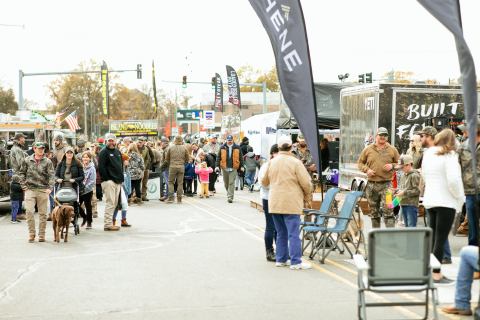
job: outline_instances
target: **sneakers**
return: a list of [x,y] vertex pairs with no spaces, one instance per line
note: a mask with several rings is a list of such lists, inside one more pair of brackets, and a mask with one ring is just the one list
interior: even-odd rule
[[131,227],[131,225],[127,223],[127,220],[126,219],[122,219],[121,222],[121,227]]
[[275,253],[273,249],[270,249],[266,251],[266,257],[267,261],[274,262],[276,261]]
[[148,198],[144,197],[143,196],[141,200],[144,201],[148,202],[150,200]]
[[440,310],[443,312],[449,314],[454,314],[470,316],[472,315],[472,310],[470,309],[459,309],[454,306],[448,306],[450,307],[445,307]]
[[114,225],[108,227],[104,227],[104,231],[119,231],[120,229],[120,227],[118,226],[112,226]]
[[283,267],[290,266],[290,260],[289,260],[285,262],[276,262],[275,265],[277,267]]
[[22,222],[19,220],[11,220],[10,222],[13,224],[18,224]]
[[228,199],[228,203],[233,203],[233,200],[232,199]]
[[437,280],[433,280],[434,283],[438,285],[449,285],[454,283],[455,281],[451,279],[447,278],[444,275],[441,279]]
[[443,258],[441,264],[452,264],[452,262],[451,258]]
[[87,229],[92,229],[92,224],[89,222],[87,222],[86,230]]
[[305,270],[310,269],[312,268],[311,264],[307,263],[301,263],[299,264],[291,265],[290,268],[292,270]]

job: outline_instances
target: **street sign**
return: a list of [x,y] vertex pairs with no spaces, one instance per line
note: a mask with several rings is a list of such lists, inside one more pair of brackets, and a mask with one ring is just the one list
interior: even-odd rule
[[177,116],[176,118],[178,123],[196,123],[201,120],[202,114],[202,110],[177,110]]
[[179,132],[178,127],[173,127],[171,130],[172,137],[173,136],[177,136]]
[[214,129],[215,127],[215,111],[214,111],[208,110],[210,111],[204,111],[203,114],[203,124],[204,128],[209,129]]

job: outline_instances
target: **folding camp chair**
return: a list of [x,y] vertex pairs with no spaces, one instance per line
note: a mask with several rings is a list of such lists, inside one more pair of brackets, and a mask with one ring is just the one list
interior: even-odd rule
[[[353,211],[355,210],[359,199],[363,193],[359,191],[353,191],[348,193],[347,193],[342,207],[338,215],[319,214],[317,218],[322,218],[326,221],[321,225],[317,224],[303,227],[304,233],[311,233],[320,234],[316,239],[313,250],[310,256],[312,258],[321,250],[321,255],[320,262],[323,263],[330,252],[338,248],[342,254],[344,250],[337,245],[341,242],[343,246],[349,253],[352,258],[354,256],[344,241],[343,236],[350,237],[348,230],[348,224],[352,218]],[[358,253],[358,247],[361,242],[354,243],[352,239],[351,241],[354,245],[355,253]],[[332,227],[328,227],[329,219],[335,219],[335,225]],[[334,233],[336,236],[335,240],[333,237]]]
[[310,246],[311,248],[310,253],[310,257],[313,258],[311,255],[314,249],[314,245],[317,241],[317,232],[304,231],[304,226],[324,225],[326,220],[322,215],[334,215],[338,214],[337,202],[335,199],[335,197],[339,191],[339,188],[330,188],[326,193],[319,210],[313,209],[304,209],[303,212],[305,216],[315,216],[315,221],[311,222],[305,221],[301,223],[302,235],[302,253]]
[[[369,233],[369,240],[368,265],[361,255],[354,255],[354,261],[358,271],[358,318],[366,320],[366,307],[409,306],[425,306],[425,320],[428,316],[429,293],[431,289],[434,319],[437,319],[436,307],[438,303],[437,292],[433,284],[432,273],[432,268],[440,268],[440,264],[436,258],[430,254],[432,238],[432,230],[428,228],[404,228],[400,229],[376,229]],[[367,303],[365,297],[367,291],[382,293],[426,292],[425,301],[372,302]]]

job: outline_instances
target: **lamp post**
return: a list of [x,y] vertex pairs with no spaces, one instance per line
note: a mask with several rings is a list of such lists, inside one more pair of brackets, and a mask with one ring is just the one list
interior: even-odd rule
[[340,74],[338,75],[338,79],[342,82],[343,82],[349,77],[349,73],[344,73],[346,74]]

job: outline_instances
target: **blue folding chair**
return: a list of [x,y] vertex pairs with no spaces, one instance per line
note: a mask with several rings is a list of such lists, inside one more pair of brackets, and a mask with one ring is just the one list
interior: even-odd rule
[[311,247],[310,254],[311,255],[314,249],[314,245],[317,241],[316,234],[317,236],[317,232],[307,232],[303,229],[307,226],[324,225],[325,221],[324,215],[335,215],[338,213],[337,202],[334,197],[339,193],[339,188],[330,188],[326,193],[319,210],[313,209],[304,209],[303,212],[305,217],[311,216],[315,216],[315,220],[313,222],[305,221],[301,223],[302,237],[302,254],[309,246]]
[[[320,262],[323,263],[330,252],[338,248],[342,254],[344,249],[339,248],[339,240],[342,244],[343,248],[347,250],[353,259],[353,255],[343,238],[343,236],[351,237],[348,233],[348,225],[352,218],[353,213],[357,206],[358,199],[363,195],[363,192],[357,191],[352,191],[347,194],[342,207],[338,215],[332,215],[324,214],[318,215],[324,219],[324,221],[321,225],[317,224],[303,227],[304,233],[312,233],[319,234],[313,248],[313,250],[310,256],[312,259],[321,249],[321,257]],[[329,219],[335,219],[335,225],[332,227],[328,227]],[[358,248],[360,241],[356,244],[352,241],[355,249],[355,253],[358,253]],[[336,236],[335,240],[333,237],[334,233]]]

